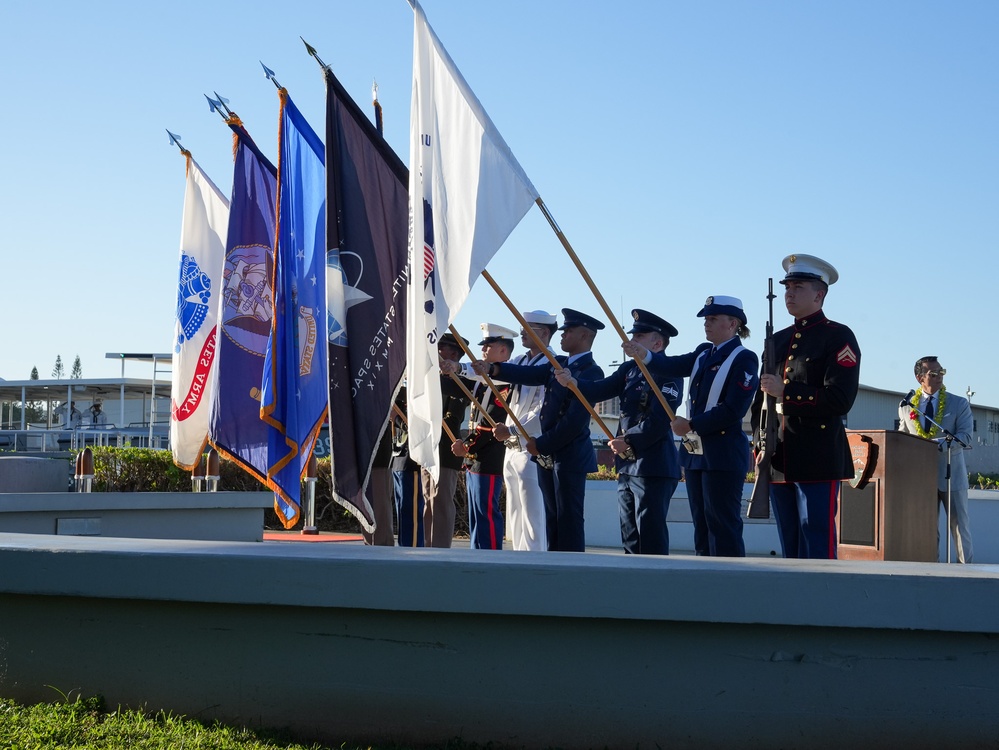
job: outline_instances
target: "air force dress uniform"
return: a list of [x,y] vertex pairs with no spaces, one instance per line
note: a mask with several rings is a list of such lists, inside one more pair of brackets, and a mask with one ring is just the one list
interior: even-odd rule
[[[750,463],[749,441],[741,426],[759,388],[757,356],[740,344],[738,335],[715,347],[708,341],[689,354],[670,356],[659,353],[652,355],[649,367],[652,372],[689,377],[687,418],[701,445],[700,452],[680,451],[680,462],[684,469],[686,486],[693,524],[695,553],[701,555],[743,557],[745,553],[741,512],[743,488]],[[734,297],[714,296],[707,299],[697,316],[726,315],[739,319],[744,326],[747,319],[740,300]]]
[[[496,378],[519,385],[545,385],[545,394],[540,413],[541,434],[534,440],[540,455],[552,459],[552,469],[538,464],[538,478],[545,504],[546,532],[549,551],[585,551],[584,504],[586,474],[597,469],[589,426],[589,413],[569,389],[559,384],[549,363],[536,366],[520,366],[504,363],[495,366]],[[561,355],[556,359],[577,381],[596,380],[603,376],[602,370],[594,361],[590,351],[567,358]],[[562,310],[564,323],[561,330],[581,325],[593,331],[603,330],[605,324],[587,315],[567,308]]]
[[[861,352],[853,332],[846,326],[830,320],[820,310],[773,334],[778,371],[784,380],[783,397],[777,400],[778,436],[772,460],[771,481],[771,501],[785,557],[836,558],[836,517],[840,480],[853,477],[852,459],[843,422],[858,393]],[[838,279],[838,273],[830,264],[812,256],[791,254],[782,261],[786,274],[783,284],[799,280],[818,280],[830,285]],[[764,396],[760,391],[753,405],[753,426],[757,430]]]
[[[615,455],[615,464],[618,475],[618,494],[622,543],[626,554],[669,554],[669,538],[666,520],[670,501],[680,478],[680,467],[669,418],[636,362],[632,360],[623,363],[611,376],[595,382],[580,382],[578,388],[593,403],[618,396],[622,399],[618,434],[630,447],[628,456]],[[637,309],[632,311],[634,324],[629,333],[653,331],[659,333],[667,340],[678,333],[667,321],[649,312]],[[656,384],[675,413],[682,396],[682,379],[670,378]]]

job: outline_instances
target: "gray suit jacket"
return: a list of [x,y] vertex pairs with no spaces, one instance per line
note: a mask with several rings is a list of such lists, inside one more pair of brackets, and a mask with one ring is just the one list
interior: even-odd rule
[[[943,418],[941,422],[943,427],[964,442],[971,445],[974,422],[970,405],[967,399],[947,391]],[[954,443],[951,453],[952,494],[967,496],[968,489],[967,472],[964,451],[959,444]],[[933,439],[938,445],[939,455],[937,487],[942,491],[946,490],[946,471],[947,455],[945,437],[939,434]],[[907,402],[899,406],[900,431],[918,436],[916,424],[912,418],[913,409]],[[922,418],[918,413],[916,418]]]

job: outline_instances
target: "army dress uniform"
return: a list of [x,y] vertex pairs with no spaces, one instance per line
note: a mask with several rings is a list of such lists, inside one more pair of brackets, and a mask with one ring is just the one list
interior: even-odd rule
[[[544,498],[548,549],[552,551],[585,551],[584,503],[586,474],[597,470],[597,465],[589,429],[590,414],[570,390],[557,382],[550,363],[536,366],[521,366],[505,363],[494,365],[495,377],[511,384],[546,386],[540,414],[541,433],[534,441],[539,454],[552,459],[552,469],[538,463],[538,481]],[[560,356],[556,359],[578,382],[603,378],[603,371],[594,361],[590,351],[570,357]],[[604,324],[585,314],[567,308],[562,310],[564,318],[562,329],[582,325],[594,331],[604,329]]]
[[[835,558],[837,544],[835,520],[838,504],[840,480],[853,477],[852,458],[843,421],[853,404],[859,389],[860,351],[855,335],[847,326],[830,320],[820,310],[773,334],[778,372],[784,379],[784,395],[777,400],[778,432],[771,467],[771,501],[785,557]],[[819,279],[829,285],[839,277],[829,264],[811,256],[793,255],[784,260],[787,275],[781,283],[799,279]],[[753,403],[753,427],[758,430],[764,395],[761,390]]]
[[[451,449],[452,441],[446,430],[442,429],[438,449],[438,478],[436,483],[429,471],[421,470],[423,494],[426,502],[423,517],[427,546],[439,548],[450,548],[454,537],[456,514],[455,495],[458,475],[463,465],[463,459],[454,455]],[[441,376],[442,410],[442,420],[454,435],[458,435],[465,420],[468,398],[449,376]],[[439,345],[449,342],[456,348],[460,348],[453,334],[447,333],[440,338]],[[473,383],[466,380],[466,386],[471,390]]]
[[[622,545],[627,554],[669,554],[669,537],[666,519],[669,505],[681,475],[676,447],[668,416],[636,362],[630,359],[621,365],[613,374],[602,380],[578,383],[579,391],[593,403],[619,396],[621,412],[617,437],[625,439],[634,456],[615,455]],[[629,333],[655,330],[667,339],[678,334],[676,329],[663,319],[645,310],[632,310],[634,324]],[[656,383],[674,412],[682,400],[683,380],[669,377]]]

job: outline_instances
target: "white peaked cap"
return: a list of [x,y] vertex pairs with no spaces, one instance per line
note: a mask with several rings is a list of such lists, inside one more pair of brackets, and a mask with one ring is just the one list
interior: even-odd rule
[[491,323],[482,323],[480,326],[483,336],[483,340],[479,342],[479,346],[499,340],[507,340],[511,341],[517,337],[517,333],[505,327]]

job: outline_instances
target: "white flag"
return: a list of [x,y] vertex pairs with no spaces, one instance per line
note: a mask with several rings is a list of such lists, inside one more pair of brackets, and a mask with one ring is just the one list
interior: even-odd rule
[[180,246],[180,265],[172,367],[172,398],[170,439],[174,463],[189,471],[197,465],[206,444],[212,406],[210,401],[215,375],[216,340],[230,203],[189,155],[187,159],[187,176]]
[[436,343],[457,314],[478,276],[539,195],[432,30],[419,3],[412,0],[415,18],[409,190],[410,200],[410,287],[407,323],[407,388],[410,456],[437,477],[437,450],[440,437],[442,404]]

